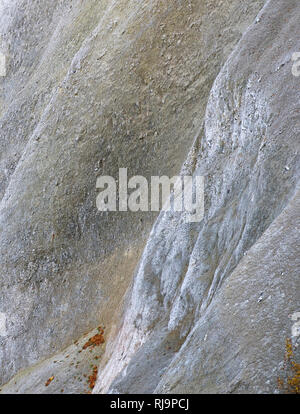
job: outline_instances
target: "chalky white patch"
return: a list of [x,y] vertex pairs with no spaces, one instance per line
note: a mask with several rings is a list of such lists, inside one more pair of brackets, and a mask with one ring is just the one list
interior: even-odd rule
[[5,336],[7,335],[6,328],[6,316],[5,314],[0,312],[0,336]]

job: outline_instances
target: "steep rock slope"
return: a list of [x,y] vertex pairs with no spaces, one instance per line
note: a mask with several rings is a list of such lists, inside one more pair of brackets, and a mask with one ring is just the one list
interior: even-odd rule
[[[186,224],[184,214],[161,214],[152,231],[139,265],[118,334],[107,348],[107,353],[95,392],[127,393],[144,392],[277,392],[277,379],[285,350],[285,338],[291,336],[291,322],[288,315],[298,311],[300,301],[299,266],[299,134],[300,125],[299,108],[299,78],[292,76],[292,54],[298,50],[299,42],[297,37],[300,6],[298,1],[270,0],[241,40],[216,79],[209,97],[204,123],[182,172],[206,176],[205,199],[205,218],[200,224]],[[297,338],[293,339],[298,355]]]
[[164,174],[171,175],[179,171],[202,121],[212,83],[233,48],[265,1],[218,0],[180,1],[153,0],[145,2],[130,0],[105,1],[19,0],[2,0],[0,11],[1,49],[8,61],[7,76],[1,79],[0,126],[0,312],[1,320],[0,343],[0,382],[5,383],[18,371],[52,355],[101,323],[107,325],[107,334],[111,331],[114,311],[120,306],[156,214],[100,214],[96,209],[96,177],[102,174],[117,176],[119,167],[127,167],[130,174],[157,175]]

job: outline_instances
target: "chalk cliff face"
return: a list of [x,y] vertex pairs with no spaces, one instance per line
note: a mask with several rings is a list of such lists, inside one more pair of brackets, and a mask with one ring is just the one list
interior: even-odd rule
[[[298,0],[279,1],[203,0],[193,1],[153,0],[145,2],[129,0],[103,1],[0,1],[0,50],[7,56],[7,75],[1,79],[0,122],[0,380],[4,392],[84,392],[86,387],[68,362],[69,355],[81,374],[90,364],[90,357],[83,356],[72,343],[98,325],[105,326],[105,345],[98,360],[98,379],[93,392],[275,393],[285,350],[285,339],[291,336],[291,315],[300,311],[299,254],[299,186],[300,78],[292,74],[292,56],[300,47],[297,36],[300,8]],[[128,174],[145,176],[185,174],[205,177],[205,215],[200,223],[187,223],[184,213],[101,213],[96,210],[96,180],[99,175],[117,176],[120,167],[128,168]],[[297,353],[297,338],[295,334],[291,339]],[[47,388],[44,381],[53,376],[54,380]]]

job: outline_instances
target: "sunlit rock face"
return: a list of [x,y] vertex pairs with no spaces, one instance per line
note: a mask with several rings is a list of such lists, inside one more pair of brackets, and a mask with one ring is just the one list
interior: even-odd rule
[[[102,346],[95,392],[192,392],[276,392],[276,379],[284,354],[285,338],[291,336],[291,315],[299,310],[299,262],[297,258],[299,195],[299,110],[300,78],[294,75],[292,54],[298,52],[297,29],[300,13],[299,1],[181,0],[118,1],[2,0],[0,4],[0,51],[6,56],[6,73],[0,80],[0,385],[14,379],[2,388],[2,392],[59,392],[63,385],[65,392],[84,392],[83,384],[73,382],[74,370],[66,363],[57,368],[53,361],[79,352],[71,343],[99,325],[105,326],[105,353]],[[200,223],[187,223],[183,214],[115,212],[103,214],[96,209],[96,180],[99,175],[118,177],[119,168],[128,168],[128,175],[201,175],[205,177],[205,215]],[[53,375],[56,379],[45,389],[45,380]]]

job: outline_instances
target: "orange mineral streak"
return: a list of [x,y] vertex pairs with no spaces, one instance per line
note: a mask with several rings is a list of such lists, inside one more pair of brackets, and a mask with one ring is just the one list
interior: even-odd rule
[[95,385],[97,378],[98,373],[98,369],[95,365],[93,368],[93,372],[92,375],[89,376],[88,379],[89,388],[92,389],[96,386]]
[[54,377],[53,375],[52,377],[51,377],[46,381],[45,385],[46,387],[49,386],[52,381],[53,381]]
[[300,363],[295,362],[294,357],[294,352],[292,342],[289,338],[286,341],[285,364],[286,375],[284,379],[278,377],[278,388],[289,394],[300,394]]
[[104,330],[100,327],[99,326],[98,331],[99,333],[92,337],[84,344],[83,348],[84,350],[88,348],[88,347],[92,347],[99,346],[105,342],[104,337]]

